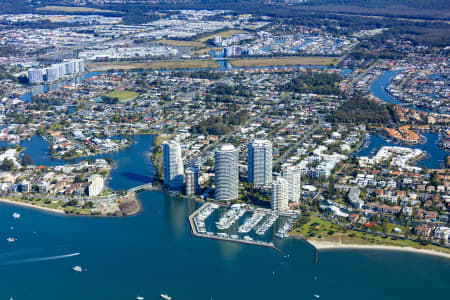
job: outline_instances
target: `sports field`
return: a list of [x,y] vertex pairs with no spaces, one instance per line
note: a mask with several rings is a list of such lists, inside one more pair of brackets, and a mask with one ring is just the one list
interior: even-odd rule
[[120,101],[124,101],[129,100],[135,98],[139,95],[137,92],[129,91],[115,90],[104,95],[113,98],[117,97],[119,100]]

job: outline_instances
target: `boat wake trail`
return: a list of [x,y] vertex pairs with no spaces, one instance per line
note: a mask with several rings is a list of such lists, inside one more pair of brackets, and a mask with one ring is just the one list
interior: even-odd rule
[[76,252],[77,253],[72,253],[63,255],[53,256],[44,257],[32,258],[16,260],[11,261],[3,263],[0,263],[0,265],[8,265],[19,264],[37,262],[43,261],[56,260],[71,257],[80,255],[80,253]]
[[7,259],[8,257],[12,257],[21,255],[28,254],[36,252],[39,252],[43,250],[43,248],[39,248],[35,249],[19,250],[16,251],[0,253],[0,260]]

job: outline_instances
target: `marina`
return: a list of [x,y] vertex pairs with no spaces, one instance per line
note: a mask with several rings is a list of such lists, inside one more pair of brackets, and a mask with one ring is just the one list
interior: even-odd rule
[[421,167],[425,166],[428,168],[433,169],[437,169],[442,167],[447,152],[439,147],[438,140],[439,142],[439,137],[437,133],[423,133],[422,136],[423,143],[418,144],[413,146],[409,145],[404,145],[394,142],[391,140],[377,134],[370,134],[366,139],[365,146],[360,149],[357,154],[359,156],[371,156],[375,154],[382,146],[400,146],[414,149],[416,148],[425,152],[425,156],[416,162],[417,167]]
[[291,230],[297,219],[297,217],[291,217],[278,231],[275,235],[279,238],[287,238],[288,236],[288,232]]
[[[271,237],[264,237],[269,229],[273,228],[276,221],[281,217],[285,220],[275,236],[279,238],[288,237],[287,233],[292,227],[300,214],[291,214],[287,215],[259,208],[255,209],[244,208],[244,205],[236,204],[229,207],[219,205],[215,203],[206,203],[193,213],[189,218],[192,233],[196,236],[241,243],[270,247],[278,251],[273,242]],[[223,214],[216,222],[212,223],[209,219],[213,218],[213,213],[221,209]],[[231,229],[232,225],[238,223],[243,216],[250,214],[239,227]]]
[[251,217],[246,220],[244,224],[239,227],[238,232],[241,233],[247,233],[251,231],[264,217],[265,214],[262,211],[256,210]]
[[220,218],[216,223],[217,228],[223,230],[229,229],[237,220],[245,214],[246,210],[238,204],[236,204],[231,206],[231,209],[227,211],[225,215]]
[[[271,242],[267,242],[254,239],[246,234],[242,239],[236,234],[229,235],[228,233],[222,232],[218,232],[214,233],[210,231],[206,232],[204,230],[204,225],[197,220],[204,218],[207,214],[211,215],[213,209],[217,209],[219,206],[215,204],[206,203],[202,206],[191,215],[189,217],[189,222],[191,227],[191,231],[194,236],[207,238],[226,241],[248,244],[268,247],[272,248],[277,251],[281,251]],[[246,211],[244,208],[235,206],[227,212],[225,218],[221,218],[222,222],[218,222],[217,228],[222,228],[226,227],[227,229],[232,225],[229,223],[234,223],[240,218],[236,216],[242,217]],[[197,228],[197,224],[201,226]],[[200,218],[196,217],[200,216]]]
[[264,235],[266,232],[274,223],[278,218],[278,215],[274,214],[271,214],[267,220],[256,230],[256,234],[260,235]]

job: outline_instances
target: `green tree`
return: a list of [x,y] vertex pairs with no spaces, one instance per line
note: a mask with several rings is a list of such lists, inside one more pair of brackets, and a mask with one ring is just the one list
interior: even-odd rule
[[15,169],[15,165],[12,159],[5,158],[0,166],[0,169],[6,171],[11,171]]

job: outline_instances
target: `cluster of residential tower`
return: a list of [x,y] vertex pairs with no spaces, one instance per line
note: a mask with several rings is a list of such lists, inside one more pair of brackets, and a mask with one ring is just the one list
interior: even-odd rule
[[[271,205],[273,210],[282,211],[289,210],[289,202],[298,203],[300,196],[300,192],[301,172],[296,166],[284,166],[280,175],[273,181],[272,156],[272,143],[267,140],[253,139],[248,144],[248,164],[247,181],[256,188],[258,188],[271,191]],[[215,171],[214,178],[215,201],[231,201],[239,199],[239,149],[231,144],[223,144],[215,150],[214,155]],[[163,175],[164,185],[170,189],[179,190],[184,186],[186,195],[193,195],[199,192],[198,172],[198,168],[191,167],[184,171],[181,147],[179,143],[174,140],[170,140],[162,144],[163,152]]]
[[49,82],[56,81],[62,78],[66,75],[69,75],[83,73],[85,69],[84,60],[80,59],[74,59],[70,60],[65,60],[61,63],[56,64],[52,64],[51,66],[43,68],[33,68],[28,70],[28,79],[30,83],[39,83],[45,81]]

